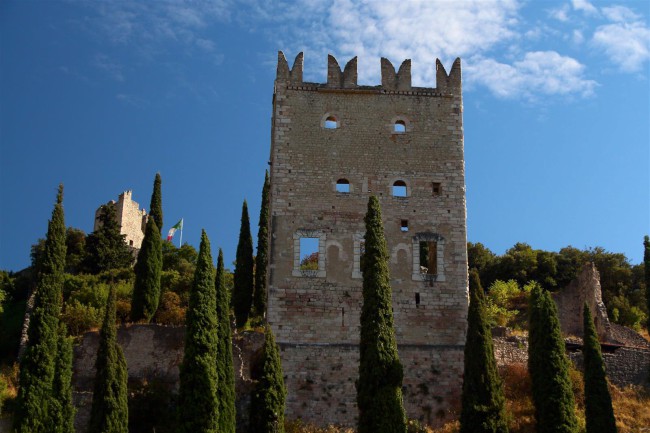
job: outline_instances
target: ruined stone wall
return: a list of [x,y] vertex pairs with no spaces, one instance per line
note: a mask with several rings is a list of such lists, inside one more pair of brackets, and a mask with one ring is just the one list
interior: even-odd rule
[[[107,205],[115,205],[117,221],[121,228],[121,234],[126,235],[125,242],[130,246],[136,249],[140,249],[144,236],[147,219],[147,213],[144,209],[140,209],[138,203],[132,200],[132,191],[128,190],[119,195],[117,202],[111,200]],[[94,230],[97,230],[100,224],[99,217],[101,213],[101,207],[95,212],[95,219]]]
[[[357,86],[355,57],[342,70],[331,55],[328,62],[328,83],[322,84],[302,82],[302,53],[298,56],[291,71],[280,52],[273,107],[271,163],[271,247],[269,269],[269,299],[267,316],[280,346],[288,393],[287,416],[317,423],[354,424],[357,416],[355,382],[358,370],[362,274],[359,265],[363,249],[364,221],[369,196],[375,194],[380,200],[389,254],[396,336],[405,374],[405,405],[409,417],[436,424],[457,409],[461,387],[468,298],[467,287],[466,224],[460,60],[456,60],[449,76],[438,61],[437,88],[414,88],[410,81],[410,61],[404,61],[397,74],[388,60],[382,59],[382,86]],[[318,258],[314,269],[301,269],[301,238],[316,239]],[[420,241],[429,242],[431,261],[420,263]],[[406,196],[393,196],[395,182],[405,185]],[[337,191],[337,182],[346,186]]]

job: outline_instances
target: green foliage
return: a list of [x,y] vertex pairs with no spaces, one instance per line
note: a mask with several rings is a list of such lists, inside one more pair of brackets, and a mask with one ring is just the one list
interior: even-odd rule
[[104,321],[100,333],[100,340],[95,365],[96,371],[90,419],[88,433],[128,433],[128,423],[127,382],[128,378],[126,361],[121,348],[117,341],[116,317],[115,312],[116,294],[112,287],[106,303]]
[[77,299],[71,302],[66,304],[63,312],[61,316],[61,320],[66,326],[71,335],[76,336],[81,335],[90,330],[99,328],[102,322],[103,314],[103,309],[97,308],[90,305],[80,303]]
[[129,432],[176,433],[178,428],[176,416],[174,409],[176,403],[177,395],[170,388],[169,384],[163,382],[159,379],[155,379],[150,382],[140,383],[134,386],[130,387],[129,406]]
[[68,227],[66,233],[66,257],[65,272],[75,274],[81,272],[83,269],[83,263],[86,254],[85,250],[86,240],[86,235],[84,231],[72,227]]
[[59,317],[62,300],[63,275],[66,254],[64,213],[62,204],[64,187],[60,184],[56,202],[48,228],[43,255],[39,258],[34,308],[30,318],[27,349],[21,363],[20,385],[17,408],[14,420],[14,427],[17,433],[38,433],[48,431],[53,427],[51,413],[53,401],[58,397],[52,394],[55,371],[58,342]]
[[471,270],[469,278],[470,304],[468,314],[468,327],[464,358],[464,376],[462,395],[462,409],[460,419],[460,433],[508,433],[505,409],[505,399],[502,383],[498,373],[493,347],[491,331],[487,320],[485,308],[485,300],[477,270]]
[[219,421],[217,387],[218,376],[216,365],[218,347],[217,330],[215,278],[209,240],[204,230],[202,233],[199,255],[186,320],[186,332],[184,357],[180,369],[179,414],[179,431],[183,433],[217,433]]
[[584,362],[584,380],[586,429],[587,433],[616,433],[617,431],[612,402],[607,383],[605,369],[602,357],[600,345],[591,313],[585,302],[584,309],[584,346],[583,350]]
[[176,293],[170,291],[163,294],[161,302],[155,316],[154,315],[156,323],[160,324],[176,326],[184,325],[185,322],[186,308],[182,305],[180,296]]
[[532,392],[538,433],[577,433],[578,429],[572,385],[569,375],[569,362],[566,356],[556,306],[549,293],[537,284],[531,289],[530,302],[529,348],[529,358],[528,363],[532,386]]
[[262,197],[258,227],[257,248],[257,254],[255,258],[255,278],[254,297],[253,302],[255,314],[262,316],[265,314],[267,297],[267,281],[268,250],[269,236],[268,230],[269,222],[269,205],[270,207],[269,197],[270,183],[268,175],[268,171],[266,171],[262,193]]
[[161,296],[162,249],[162,242],[160,234],[154,218],[150,218],[147,224],[144,238],[138,255],[138,259],[134,268],[136,278],[134,286],[131,310],[131,320],[134,322],[142,321],[148,323],[157,311]]
[[319,253],[318,252],[314,252],[306,256],[301,260],[300,265],[300,269],[303,270],[318,270]]
[[366,230],[364,258],[361,263],[363,275],[363,302],[360,321],[361,325],[359,378],[357,384],[357,402],[359,410],[358,433],[406,432],[406,419],[402,401],[402,389],[403,369],[399,359],[395,337],[392,309],[392,293],[388,265],[388,252],[383,228],[379,200],[374,196],[370,196],[365,221]]
[[644,323],[646,323],[647,316],[639,307],[632,305],[629,298],[622,295],[613,297],[608,305],[608,311],[610,308],[612,312],[611,317],[614,322],[634,329],[639,332]]
[[86,255],[84,268],[91,273],[97,273],[109,270],[117,269],[131,266],[133,262],[133,256],[131,250],[125,243],[125,235],[120,234],[120,227],[117,221],[115,206],[111,204],[102,205],[99,217],[100,225],[97,230],[90,234],[86,240]]
[[644,275],[646,304],[647,310],[647,315],[648,321],[646,325],[647,328],[650,332],[650,238],[647,234],[644,238]]
[[161,177],[160,173],[156,173],[153,188],[150,204],[149,220],[154,220],[159,234],[162,233],[163,225],[162,197],[161,188]]
[[256,387],[253,393],[251,402],[250,433],[284,433],[284,418],[286,394],[286,389],[284,385],[282,369],[279,353],[271,328],[267,325],[265,329],[265,341],[262,354],[261,369],[258,377],[254,377],[257,381]]
[[241,224],[238,245],[236,255],[236,262],[234,274],[234,287],[232,300],[233,304],[236,323],[237,328],[243,326],[248,319],[251,310],[254,284],[254,270],[253,247],[247,205],[245,200],[242,209]]
[[522,292],[518,283],[514,280],[510,280],[506,282],[497,279],[489,288],[487,298],[485,303],[485,307],[487,315],[486,319],[491,326],[511,326],[513,319],[520,313],[516,310],[511,308],[510,304],[513,298],[518,297]]
[[59,332],[59,337],[55,367],[55,374],[52,393],[55,397],[50,408],[50,413],[52,429],[52,433],[74,433],[74,419],[76,410],[73,404],[72,395],[72,385],[73,343],[72,339],[66,336],[65,326],[61,326]]
[[225,285],[225,275],[222,249],[219,250],[215,284],[216,294],[216,315],[218,322],[218,350],[216,360],[218,379],[219,419],[219,433],[235,433],[236,420],[235,405],[236,396],[235,393],[235,382],[232,352],[232,339],[230,321],[230,303],[229,294]]

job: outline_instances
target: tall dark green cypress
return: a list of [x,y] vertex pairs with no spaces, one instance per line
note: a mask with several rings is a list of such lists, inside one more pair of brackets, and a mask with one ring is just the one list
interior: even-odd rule
[[366,232],[365,237],[365,252],[362,263],[363,281],[363,303],[360,321],[361,325],[359,378],[357,384],[357,402],[359,411],[358,426],[358,433],[406,433],[406,419],[402,399],[403,368],[399,359],[394,330],[392,307],[392,292],[389,275],[388,262],[389,257],[383,227],[379,201],[375,196],[371,196],[368,203],[367,213],[365,217]]
[[54,426],[51,419],[53,401],[59,398],[53,394],[54,379],[56,370],[59,336],[59,316],[61,311],[66,251],[66,232],[63,207],[63,185],[60,185],[48,229],[43,254],[39,262],[39,269],[37,277],[34,309],[30,318],[27,349],[21,362],[20,383],[16,412],[14,418],[14,427],[17,433],[32,433],[51,432]]
[[162,240],[154,218],[149,218],[147,224],[144,238],[138,255],[138,259],[134,268],[135,274],[135,279],[132,302],[131,319],[135,322],[140,321],[149,322],[156,312],[158,307],[161,296],[162,252]]
[[84,265],[87,270],[92,273],[97,273],[109,270],[122,268],[131,266],[133,262],[133,255],[131,250],[127,245],[125,241],[125,235],[121,234],[121,230],[117,218],[115,206],[112,204],[102,205],[99,217],[101,225],[92,233],[87,237],[86,244],[86,256],[84,261]]
[[95,365],[96,371],[88,433],[128,433],[128,420],[127,385],[128,377],[126,361],[122,350],[117,341],[116,314],[115,306],[116,300],[115,288],[111,287],[108,296],[103,324],[100,333],[100,340]]
[[230,305],[229,294],[225,284],[225,276],[223,254],[221,249],[219,249],[215,286],[216,290],[216,311],[218,323],[218,346],[217,361],[218,383],[219,413],[219,433],[235,433],[236,420],[235,401],[235,383],[232,353],[232,339],[230,321]]
[[484,293],[480,283],[478,271],[474,268],[469,275],[469,283],[470,301],[468,315],[468,326],[464,360],[464,378],[462,394],[462,409],[460,419],[460,433],[507,433],[508,429],[505,411],[505,398],[495,359],[491,331],[486,317]]
[[577,433],[578,427],[575,412],[575,404],[571,381],[569,375],[569,362],[565,353],[565,347],[560,328],[556,306],[549,293],[536,283],[530,294],[529,355],[528,362],[532,385],[532,395],[535,408],[535,415],[537,426],[536,433]]
[[236,261],[234,275],[233,304],[236,323],[237,328],[243,326],[247,321],[251,310],[254,284],[254,269],[253,248],[247,204],[245,200],[242,207],[241,225],[238,245],[236,255]]
[[646,298],[648,315],[647,324],[647,328],[650,332],[650,238],[647,234],[644,238],[644,270],[646,290],[645,292]]
[[179,425],[181,433],[217,433],[219,418],[218,412],[219,402],[217,393],[218,377],[216,364],[218,349],[217,330],[215,276],[209,240],[203,229],[198,258],[186,316],[186,330],[184,356],[180,369],[180,385],[178,406],[179,412]]
[[605,369],[602,357],[600,344],[598,338],[591,313],[586,302],[584,308],[584,344],[583,349],[584,367],[585,405],[586,433],[616,433],[617,429],[610,395],[607,383]]
[[252,396],[251,406],[250,433],[284,433],[284,418],[286,394],[286,389],[284,385],[281,362],[278,349],[270,325],[265,326],[265,342],[263,348],[263,355],[260,376]]
[[268,235],[269,213],[269,197],[270,183],[268,175],[268,171],[266,171],[264,184],[262,192],[262,199],[258,227],[257,250],[257,254],[255,258],[255,280],[254,297],[253,301],[255,313],[260,316],[264,316],[266,310],[267,292],[266,280],[267,278],[268,252],[268,244],[269,240]]
[[159,230],[159,234],[162,233],[163,225],[162,197],[161,188],[161,177],[160,173],[156,173],[153,188],[150,204],[149,218],[154,220]]
[[72,399],[72,381],[73,345],[72,338],[66,336],[66,332],[65,325],[61,324],[59,332],[59,337],[56,363],[55,364],[55,376],[53,384],[53,395],[57,397],[50,411],[51,415],[53,429],[52,433],[74,433],[74,424],[75,410]]

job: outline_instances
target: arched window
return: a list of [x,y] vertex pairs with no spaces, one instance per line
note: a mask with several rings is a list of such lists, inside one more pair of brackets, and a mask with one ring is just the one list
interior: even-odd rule
[[395,197],[406,197],[407,195],[407,187],[406,183],[402,180],[398,180],[394,182],[392,189],[392,195]]
[[350,191],[350,184],[348,180],[342,178],[337,181],[336,187],[336,191],[340,193],[349,193]]
[[337,129],[338,127],[338,122],[335,116],[328,116],[325,121],[324,123],[324,127],[327,129]]
[[405,133],[406,131],[406,124],[404,120],[398,120],[394,123],[393,128],[393,132],[396,133]]

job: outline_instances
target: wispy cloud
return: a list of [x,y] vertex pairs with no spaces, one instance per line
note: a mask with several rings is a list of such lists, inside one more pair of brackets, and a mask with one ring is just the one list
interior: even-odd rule
[[120,82],[124,82],[123,67],[119,63],[113,60],[106,55],[101,53],[95,54],[94,62],[94,66],[98,68],[107,74],[111,78],[116,81]]
[[625,7],[619,6],[602,9],[604,15],[612,22],[598,27],[594,33],[592,40],[593,45],[603,51],[622,72],[638,72],[643,68],[643,64],[650,59],[650,28],[636,13]]

